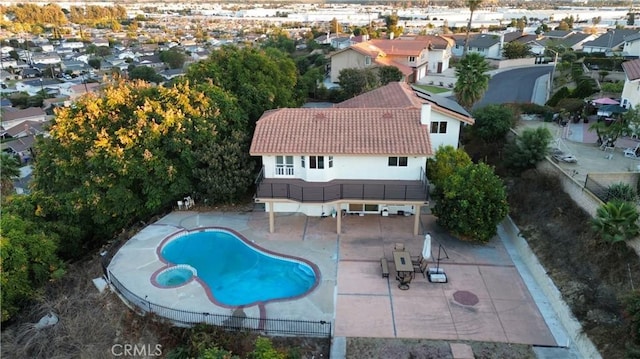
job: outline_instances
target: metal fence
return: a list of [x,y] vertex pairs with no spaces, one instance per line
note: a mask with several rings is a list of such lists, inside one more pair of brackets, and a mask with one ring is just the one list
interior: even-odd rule
[[295,336],[330,338],[332,333],[332,326],[330,321],[312,321],[285,319],[271,319],[209,313],[205,312],[195,312],[175,309],[152,303],[146,298],[142,298],[130,291],[105,267],[104,269],[112,286],[116,289],[125,300],[144,313],[152,313],[169,320],[178,325],[208,324],[224,328],[226,330],[243,331],[255,331],[270,335]]
[[609,199],[609,195],[608,186],[600,183],[594,180],[588,174],[585,183],[584,188],[588,190],[600,200],[606,203]]

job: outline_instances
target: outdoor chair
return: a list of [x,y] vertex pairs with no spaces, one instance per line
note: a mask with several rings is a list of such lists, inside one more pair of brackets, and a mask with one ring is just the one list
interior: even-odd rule
[[640,143],[636,144],[635,148],[628,148],[624,150],[624,156],[628,158],[639,159],[640,159]]

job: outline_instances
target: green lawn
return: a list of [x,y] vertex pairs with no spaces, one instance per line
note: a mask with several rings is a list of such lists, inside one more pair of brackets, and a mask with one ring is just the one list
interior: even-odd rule
[[421,89],[435,94],[452,91],[452,89],[449,89],[436,86],[422,85],[416,85],[418,84],[414,85],[414,86]]

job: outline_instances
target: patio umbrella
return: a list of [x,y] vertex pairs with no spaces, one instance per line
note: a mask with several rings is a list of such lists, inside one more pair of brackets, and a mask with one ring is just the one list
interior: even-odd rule
[[422,252],[422,257],[426,260],[428,260],[431,256],[431,237],[429,233],[427,233],[424,240]]
[[592,103],[596,104],[605,105],[618,105],[619,103],[619,102],[613,99],[606,97],[602,97],[604,98],[599,98],[592,101]]

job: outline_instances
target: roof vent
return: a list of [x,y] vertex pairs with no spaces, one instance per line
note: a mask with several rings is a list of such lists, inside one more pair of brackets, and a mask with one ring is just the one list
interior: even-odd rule
[[326,118],[326,116],[323,112],[319,112],[315,114],[314,118],[320,120],[322,120]]
[[382,117],[385,119],[388,119],[393,118],[393,114],[389,112],[385,112]]

